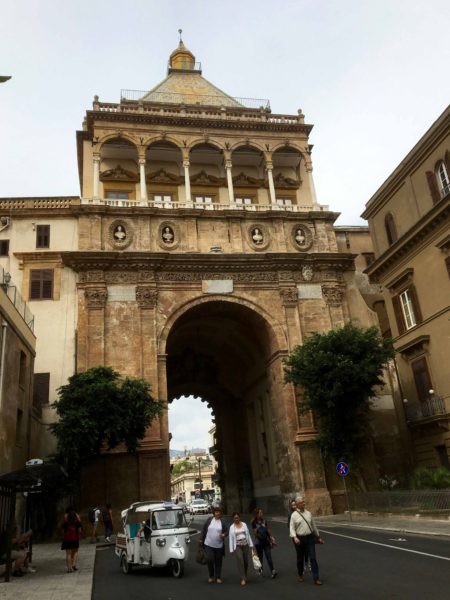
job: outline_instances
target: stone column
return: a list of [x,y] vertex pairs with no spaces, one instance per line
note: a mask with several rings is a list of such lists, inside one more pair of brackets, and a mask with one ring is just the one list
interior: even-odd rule
[[308,179],[311,196],[312,203],[317,206],[317,200],[314,182],[313,175],[312,171],[313,171],[312,163],[312,161],[305,162],[305,167]]
[[272,205],[276,205],[276,195],[273,177],[273,164],[271,159],[266,156],[265,159],[265,168],[267,173],[269,189],[270,200]]
[[229,151],[224,153],[225,159],[225,165],[227,180],[228,193],[229,197],[229,201],[230,205],[234,204],[234,193],[232,175],[232,167],[231,154]]
[[104,365],[105,353],[105,338],[104,334],[105,328],[105,308],[107,297],[107,290],[105,286],[87,287],[84,292],[87,311],[87,363],[86,367],[89,368],[100,365]]
[[189,158],[184,158],[183,161],[184,172],[185,178],[185,184],[186,202],[188,203],[192,202],[191,195],[190,182],[190,178],[189,169],[190,163]]
[[99,198],[99,193],[100,173],[100,155],[98,154],[94,154],[93,159],[93,198]]
[[345,319],[343,307],[344,293],[344,289],[342,285],[330,283],[330,284],[322,284],[322,293],[326,303],[327,303],[329,310],[331,324],[332,328],[344,327]]
[[147,199],[147,193],[146,180],[145,171],[146,159],[144,158],[140,158],[139,160],[140,174],[140,197],[141,201],[146,201]]

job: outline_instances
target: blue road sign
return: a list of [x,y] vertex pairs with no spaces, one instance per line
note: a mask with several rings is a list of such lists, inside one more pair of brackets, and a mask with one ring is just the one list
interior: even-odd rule
[[348,465],[344,462],[339,462],[336,466],[336,470],[338,475],[340,476],[344,476],[348,475],[349,471]]

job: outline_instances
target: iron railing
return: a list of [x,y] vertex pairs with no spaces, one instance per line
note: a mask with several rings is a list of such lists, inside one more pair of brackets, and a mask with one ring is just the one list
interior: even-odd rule
[[7,296],[14,306],[31,331],[34,332],[34,316],[31,312],[27,304],[22,297],[16,286],[12,284],[10,274],[5,272],[3,268],[0,267],[0,287]]
[[266,99],[249,98],[235,97],[223,95],[207,95],[166,92],[154,92],[142,90],[121,89],[120,95],[121,101],[137,101],[141,100],[149,102],[176,104],[191,104],[210,106],[223,106],[237,108],[263,109],[270,110],[270,101]]
[[434,395],[426,399],[415,405],[406,407],[406,413],[408,421],[415,422],[425,419],[441,415],[445,415],[447,412],[444,397]]
[[442,513],[450,513],[450,489],[444,490],[410,490],[367,492],[349,492],[349,503],[352,510],[357,511],[377,513],[381,512],[413,514]]

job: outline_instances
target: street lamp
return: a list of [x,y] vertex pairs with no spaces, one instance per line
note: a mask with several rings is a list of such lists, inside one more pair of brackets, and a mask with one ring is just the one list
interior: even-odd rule
[[201,468],[201,457],[197,457],[199,473],[199,478],[198,476],[199,481],[199,485],[200,495],[201,497],[202,485]]

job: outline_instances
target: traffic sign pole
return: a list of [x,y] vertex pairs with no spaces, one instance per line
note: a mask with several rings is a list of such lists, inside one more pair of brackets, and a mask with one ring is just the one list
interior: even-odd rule
[[348,465],[344,462],[339,462],[336,466],[336,470],[338,475],[343,479],[344,490],[346,498],[347,503],[347,507],[349,516],[349,520],[352,521],[352,518],[348,493],[346,485],[346,476],[348,475],[349,471]]
[[346,477],[342,477],[344,486],[344,490],[347,502],[347,505],[349,517],[350,522],[352,522],[352,517],[351,513],[349,499],[346,484]]

